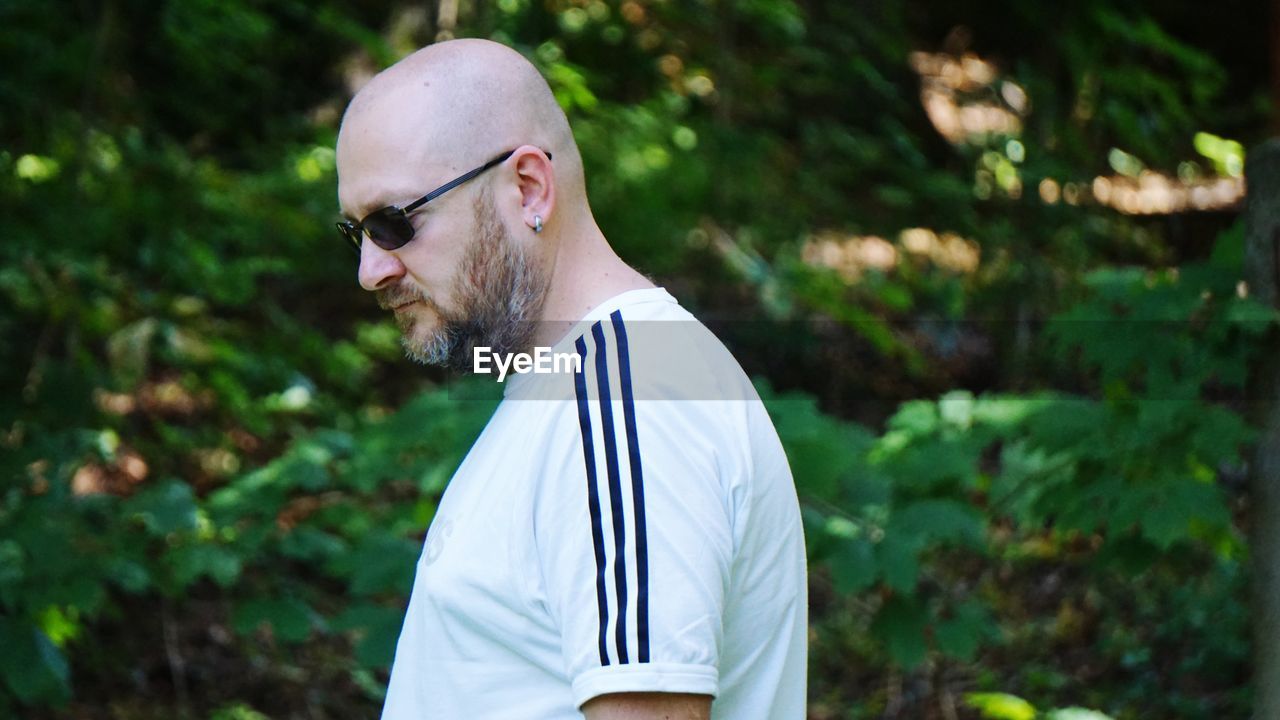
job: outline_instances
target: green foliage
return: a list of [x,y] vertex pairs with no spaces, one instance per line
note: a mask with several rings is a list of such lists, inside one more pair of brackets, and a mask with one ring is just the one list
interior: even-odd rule
[[965,703],[979,712],[982,718],[989,720],[1033,720],[1039,716],[1047,720],[1113,720],[1110,716],[1097,711],[1076,707],[1054,709],[1041,714],[1028,702],[1018,697],[1004,693],[968,693],[965,697]]
[[[490,36],[518,47],[544,72],[582,147],[594,212],[619,253],[707,314],[757,312],[767,329],[727,336],[737,355],[768,375],[765,396],[801,492],[815,591],[814,700],[836,687],[836,716],[883,716],[875,693],[850,699],[847,688],[872,687],[890,664],[907,674],[956,665],[975,670],[979,689],[1015,688],[1047,706],[1079,701],[1129,716],[1226,717],[1242,714],[1249,652],[1246,547],[1233,515],[1241,500],[1230,480],[1253,433],[1238,413],[1248,366],[1276,314],[1239,292],[1244,234],[1238,225],[1219,237],[1180,217],[1152,223],[1091,202],[1040,202],[1041,180],[1086,186],[1100,173],[1236,177],[1265,117],[1266,79],[1243,39],[1258,22],[1247,13],[1162,4],[854,3],[751,0],[700,3],[505,0],[461,5],[459,35]],[[72,700],[103,708],[169,659],[127,646],[110,627],[150,628],[149,602],[176,608],[180,624],[230,628],[226,662],[261,671],[269,694],[192,680],[194,714],[229,720],[284,715],[288,654],[305,655],[309,675],[346,681],[295,693],[335,716],[367,715],[382,693],[420,543],[445,483],[494,406],[467,387],[438,387],[400,359],[397,330],[354,285],[354,267],[333,235],[336,122],[353,78],[391,62],[435,33],[431,16],[390,3],[161,0],[153,3],[0,3],[0,218],[0,579],[0,715],[31,715]],[[1017,116],[1018,126],[945,140],[924,113],[912,51],[939,51],[959,59],[970,51],[993,61],[991,81],[956,95]],[[811,262],[809,240],[882,236],[897,261],[851,274]],[[981,260],[961,271],[908,251],[901,233],[914,227],[965,237]],[[976,693],[969,705],[991,717],[1026,717],[1014,696]],[[166,696],[178,670],[152,685],[158,718],[186,713]],[[1065,643],[1116,680],[1074,676]],[[1062,586],[1050,600],[1027,578],[1043,571]],[[1044,717],[1093,717],[1065,708]],[[876,679],[851,674],[863,662]]]
[[[998,630],[989,595],[953,578],[944,559],[967,555],[994,567],[1022,542],[1043,542],[1060,549],[1074,537],[1096,537],[1102,542],[1092,571],[1100,583],[1144,573],[1178,572],[1180,554],[1206,555],[1231,568],[1241,561],[1244,540],[1232,521],[1214,469],[1241,463],[1240,451],[1254,434],[1234,411],[1206,400],[1211,391],[1242,382],[1260,334],[1276,323],[1276,316],[1234,293],[1239,265],[1219,260],[1150,283],[1131,273],[1101,272],[1089,280],[1091,292],[1054,319],[1049,331],[1066,358],[1079,352],[1082,366],[1105,390],[1101,399],[1052,393],[1017,396],[953,391],[936,400],[903,403],[879,437],[820,414],[804,399],[763,393],[790,456],[805,507],[810,556],[827,568],[836,591],[862,596],[874,610],[868,629],[892,662],[910,668],[933,656],[969,661],[986,645],[1010,643]],[[1211,607],[1232,614],[1243,613],[1240,594],[1184,587],[1179,600],[1191,618]],[[990,717],[1033,717],[1034,711],[1007,696],[979,694],[971,702]],[[1186,630],[1205,639],[1207,653],[1243,661],[1233,643],[1247,630],[1236,625],[1237,635],[1216,636],[1205,628]],[[1092,717],[1072,708],[1045,717]],[[1166,313],[1157,323],[1135,308]],[[1238,230],[1223,235],[1222,248],[1238,240]],[[1224,248],[1215,257],[1231,257]]]
[[1046,713],[1046,720],[1112,720],[1111,717],[1098,711],[1076,707],[1065,708],[1052,710]]
[[70,693],[67,661],[58,650],[48,636],[39,629],[30,625],[10,618],[0,617],[0,643],[5,649],[0,659],[4,682],[8,690],[22,702],[27,703],[66,699]]
[[264,623],[269,626],[276,637],[282,641],[291,643],[303,641],[310,635],[313,611],[304,603],[296,599],[284,598],[282,599],[264,599],[248,600],[237,607],[233,615],[233,626],[238,632],[246,634],[256,629]]
[[1032,720],[1036,715],[1036,710],[1030,703],[1018,697],[1004,693],[970,693],[965,696],[965,703],[980,712],[984,718],[991,720]]
[[965,705],[972,707],[986,720],[1033,720],[1040,716],[1045,720],[1111,720],[1111,716],[1095,710],[1086,710],[1082,707],[1062,707],[1042,713],[1036,711],[1036,707],[1021,698],[1005,693],[967,693],[965,697]]
[[[231,538],[230,549],[257,568],[233,617],[234,628],[246,634],[266,624],[277,639],[288,643],[306,640],[314,629],[351,635],[355,640],[356,668],[388,669],[403,612],[399,605],[385,605],[388,599],[408,596],[421,540],[406,537],[426,526],[433,511],[432,497],[443,489],[444,481],[459,461],[469,439],[476,435],[493,410],[492,402],[451,400],[450,391],[438,390],[420,395],[395,414],[364,425],[352,433],[327,431],[301,438],[276,460],[230,483],[209,497],[207,506],[211,519]],[[350,603],[319,615],[303,598],[317,590],[304,578],[270,578],[268,569],[291,561],[302,561],[343,585]],[[386,491],[424,493],[417,503],[391,503]],[[306,513],[295,521],[293,513]]]
[[243,704],[236,704],[218,710],[211,715],[209,720],[270,720],[267,716],[260,713],[248,706]]

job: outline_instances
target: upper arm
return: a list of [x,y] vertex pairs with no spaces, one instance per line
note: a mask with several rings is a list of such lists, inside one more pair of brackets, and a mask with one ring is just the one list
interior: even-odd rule
[[586,720],[709,720],[712,698],[706,695],[663,693],[615,693],[596,697],[583,705],[582,710]]

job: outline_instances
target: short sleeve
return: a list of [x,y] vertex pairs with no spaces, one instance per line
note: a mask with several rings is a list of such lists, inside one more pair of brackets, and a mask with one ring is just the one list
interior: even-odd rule
[[556,414],[556,442],[551,444],[534,496],[534,549],[550,613],[560,633],[565,667],[577,705],[601,694],[648,691],[716,695],[725,602],[733,553],[731,467],[720,437],[724,420],[711,403],[679,400],[638,399],[625,329],[616,318],[600,322],[575,343],[583,368],[573,377],[575,397]]

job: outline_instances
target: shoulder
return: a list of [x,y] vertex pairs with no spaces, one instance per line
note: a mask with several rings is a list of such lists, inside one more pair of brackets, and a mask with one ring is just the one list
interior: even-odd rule
[[715,464],[724,469],[748,463],[752,445],[768,423],[758,395],[744,371],[721,341],[703,324],[660,288],[631,295],[630,301],[604,307],[577,325],[555,348],[572,355],[576,361],[572,371],[545,376],[526,386],[520,396],[554,400],[551,413],[526,431],[558,449],[553,455],[563,461],[582,463],[581,453],[609,453],[613,444],[644,456],[706,454],[723,458]]
[[[593,326],[584,344],[608,360],[609,348],[617,355],[618,371],[628,373],[634,398],[639,401],[760,401],[753,387],[739,364],[722,342],[700,321],[663,292],[666,301],[659,300],[621,307]],[[597,362],[593,370],[601,371]]]

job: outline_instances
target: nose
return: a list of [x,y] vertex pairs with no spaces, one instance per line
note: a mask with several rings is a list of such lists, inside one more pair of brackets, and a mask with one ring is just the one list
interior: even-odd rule
[[384,250],[365,237],[361,250],[358,274],[360,284],[366,291],[376,291],[396,282],[405,275],[406,269],[400,260],[394,253]]

